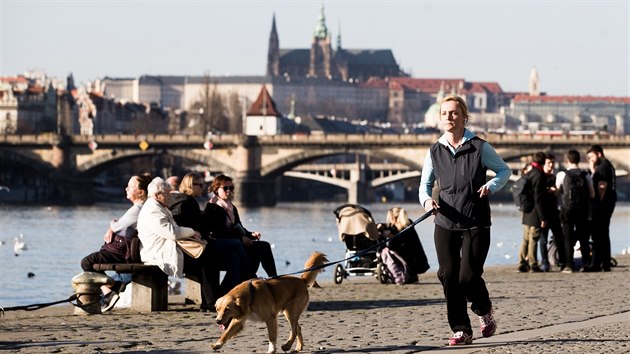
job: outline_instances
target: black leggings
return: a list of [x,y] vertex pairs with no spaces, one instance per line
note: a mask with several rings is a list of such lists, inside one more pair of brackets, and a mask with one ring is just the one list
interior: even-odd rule
[[252,275],[258,271],[259,265],[261,265],[269,277],[272,277],[277,275],[275,260],[269,243],[265,241],[253,241],[253,245],[244,247],[248,257],[250,263]]
[[[85,257],[81,260],[81,266],[83,271],[92,272],[96,272],[92,268],[94,264],[103,263],[127,263],[125,256],[105,250],[100,250],[89,255]],[[99,273],[105,273],[104,271]]]
[[435,224],[434,238],[439,267],[437,275],[443,287],[447,305],[447,315],[449,324],[453,332],[462,331],[472,334],[472,329],[467,310],[467,301],[471,302],[471,310],[479,316],[485,315],[490,311],[492,304],[489,298],[489,294],[482,276],[483,268],[488,252],[490,244],[490,227],[479,228],[463,231],[448,230]]

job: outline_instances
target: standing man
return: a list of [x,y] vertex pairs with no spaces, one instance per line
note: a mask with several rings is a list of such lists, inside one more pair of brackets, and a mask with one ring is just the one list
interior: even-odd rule
[[603,148],[599,145],[594,145],[587,151],[587,156],[592,174],[593,185],[595,189],[595,197],[593,200],[593,211],[591,229],[591,233],[593,240],[593,254],[590,266],[584,268],[584,271],[591,272],[603,270],[604,271],[610,271],[610,266],[611,255],[609,230],[611,217],[614,210],[617,199],[615,169],[608,159],[605,158]]
[[547,191],[546,186],[546,179],[543,167],[546,157],[545,152],[538,152],[533,155],[533,160],[531,164],[532,168],[527,174],[530,179],[534,202],[534,208],[528,212],[524,211],[522,216],[523,232],[523,237],[520,248],[519,255],[519,263],[518,272],[542,272],[537,260],[537,245],[542,233],[542,229],[547,227],[547,209],[544,204]]
[[562,270],[563,273],[573,273],[574,269],[573,262],[573,248],[576,242],[579,240],[583,264],[586,265],[590,263],[588,223],[589,209],[589,200],[595,196],[591,177],[584,171],[579,168],[580,156],[578,151],[571,150],[566,154],[567,170],[559,172],[556,178],[556,187],[561,197],[562,201],[560,217],[564,236],[564,253],[565,265]]
[[[541,269],[545,272],[550,271],[551,263],[549,259],[549,244],[555,244],[559,254],[558,261],[560,267],[564,269],[565,257],[564,242],[563,232],[561,226],[558,208],[558,203],[556,181],[556,177],[554,172],[555,156],[551,154],[547,154],[543,168],[545,182],[546,192],[543,199],[543,206],[545,209],[545,215],[547,215],[547,227],[543,228],[539,242],[541,258]],[[553,232],[553,238],[549,238],[549,231]]]
[[[472,344],[473,333],[467,310],[467,301],[471,302],[471,310],[479,317],[481,333],[484,337],[491,337],[496,331],[496,323],[493,317],[492,305],[485,282],[482,277],[484,265],[490,245],[490,234],[491,218],[488,196],[502,188],[511,174],[510,169],[490,144],[478,137],[464,126],[469,118],[467,105],[461,97],[450,95],[442,100],[440,111],[440,122],[445,132],[429,150],[424,161],[419,191],[419,199],[425,210],[435,210],[435,221],[434,241],[439,264],[438,277],[443,286],[446,301],[448,322],[453,333],[448,345]],[[432,199],[431,192],[436,179],[440,187],[439,198]],[[486,182],[486,172],[489,168],[496,173],[495,177]]]

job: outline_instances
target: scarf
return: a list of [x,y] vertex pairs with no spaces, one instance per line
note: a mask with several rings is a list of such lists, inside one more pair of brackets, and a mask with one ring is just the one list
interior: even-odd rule
[[234,208],[232,203],[230,201],[226,201],[217,197],[215,194],[211,199],[210,202],[220,206],[221,207],[225,210],[227,215],[226,224],[227,227],[230,228],[234,226],[235,222]]
[[542,166],[539,164],[535,162],[531,162],[531,166],[538,169],[544,173],[544,171],[543,166]]

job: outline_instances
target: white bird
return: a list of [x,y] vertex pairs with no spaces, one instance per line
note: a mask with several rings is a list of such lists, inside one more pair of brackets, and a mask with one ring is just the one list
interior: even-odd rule
[[14,248],[15,256],[17,256],[23,251],[27,250],[28,248],[26,244],[23,239],[23,234],[20,234],[20,236],[14,238]]
[[3,190],[7,192],[10,192],[10,188],[6,186],[0,186],[0,191],[4,191]]

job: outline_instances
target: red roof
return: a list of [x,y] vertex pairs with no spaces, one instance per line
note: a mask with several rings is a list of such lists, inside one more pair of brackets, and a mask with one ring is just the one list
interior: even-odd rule
[[29,93],[36,94],[44,93],[45,90],[43,86],[39,85],[35,84],[37,85],[30,85],[27,90]]
[[273,116],[280,117],[281,115],[277,110],[275,103],[269,94],[264,84],[258,97],[251,107],[247,115],[250,116]]
[[621,103],[630,103],[630,97],[599,96],[539,96],[521,95],[517,95],[514,99],[514,103],[523,102],[527,102],[540,103],[544,102],[563,103],[581,103],[598,102]]
[[445,92],[449,92],[454,89],[456,90],[466,81],[463,79],[422,79],[416,78],[398,77],[390,78],[390,80],[398,83],[407,89],[419,91],[433,94],[439,92],[439,91],[443,83],[443,88]]
[[359,83],[358,87],[365,88],[384,88],[382,89],[388,88],[388,82],[382,79],[378,78],[369,78],[368,81]]
[[23,76],[19,76],[17,77],[0,77],[0,82],[13,83],[27,83],[27,79]]

